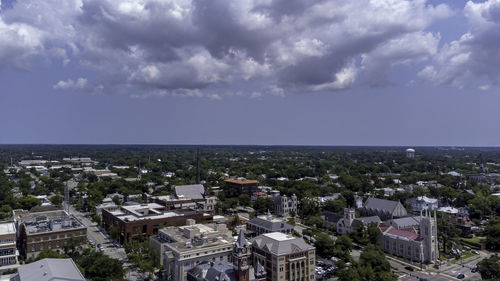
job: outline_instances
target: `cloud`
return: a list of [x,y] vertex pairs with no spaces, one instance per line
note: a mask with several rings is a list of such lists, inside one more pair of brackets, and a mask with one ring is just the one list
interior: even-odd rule
[[[66,64],[71,60],[95,72],[96,81],[88,81],[108,92],[118,92],[133,95],[210,96],[202,93],[247,83],[253,86],[248,94],[255,92],[283,97],[287,93],[310,91],[332,92],[352,87],[362,72],[371,86],[385,86],[390,84],[388,73],[393,66],[405,64],[409,65],[426,59],[435,52],[439,36],[424,30],[435,20],[450,16],[451,10],[444,4],[434,6],[423,0],[361,0],[357,1],[295,0],[246,0],[236,1],[214,0],[210,1],[198,0],[48,0],[44,1],[27,0],[16,2],[13,7],[0,13],[0,32],[7,34],[6,40],[0,39],[0,64],[20,62],[36,55],[49,56]],[[76,87],[77,81],[58,81],[54,87],[58,89]],[[491,12],[488,17],[496,20],[496,12]]]
[[70,89],[83,89],[87,86],[88,80],[85,78],[79,78],[76,80],[75,81],[70,79],[65,81],[59,81],[52,87],[55,89],[61,90]]
[[500,0],[490,0],[485,2],[477,3],[469,1],[464,8],[464,13],[468,22],[468,31],[458,39],[446,44],[434,55],[432,64],[427,65],[419,72],[419,76],[425,80],[437,85],[451,85],[459,88],[468,87],[475,87],[484,90],[489,89],[491,83],[497,85],[500,77],[498,70],[500,63],[500,31]]

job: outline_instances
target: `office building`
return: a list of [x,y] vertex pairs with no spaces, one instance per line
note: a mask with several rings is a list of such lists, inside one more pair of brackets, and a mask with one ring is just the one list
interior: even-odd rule
[[16,246],[16,231],[15,226],[13,222],[6,222],[4,223],[0,223],[0,272],[7,269],[14,268],[18,265],[18,252]]

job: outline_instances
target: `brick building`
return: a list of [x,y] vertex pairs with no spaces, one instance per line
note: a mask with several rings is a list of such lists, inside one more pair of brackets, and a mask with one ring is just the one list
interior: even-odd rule
[[166,210],[165,207],[156,203],[151,203],[147,204],[141,204],[125,206],[121,206],[119,210],[109,211],[104,209],[102,213],[104,227],[108,228],[115,225],[120,231],[120,244],[140,236],[150,237],[149,236],[157,233],[159,229],[169,226],[178,226],[186,224],[186,220],[191,219],[201,223],[207,223],[212,222],[213,215],[199,211],[189,210]]
[[14,217],[15,221],[18,226],[18,240],[20,253],[23,258],[34,258],[43,250],[62,250],[67,243],[76,243],[76,245],[82,245],[86,243],[87,233],[87,228],[74,216],[69,214],[63,210],[40,212],[33,213],[22,210],[14,210]]
[[259,191],[258,186],[259,182],[255,180],[244,180],[229,179],[225,180],[225,187],[224,189],[227,194],[232,195],[247,194],[250,196],[254,193]]

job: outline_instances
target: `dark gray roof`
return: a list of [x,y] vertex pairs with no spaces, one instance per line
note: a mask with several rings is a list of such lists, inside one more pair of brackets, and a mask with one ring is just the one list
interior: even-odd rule
[[400,202],[371,197],[370,196],[365,203],[364,208],[367,209],[383,211],[387,212],[392,213]]
[[192,199],[203,199],[204,197],[205,190],[202,184],[195,184],[193,185],[187,185],[175,186],[175,191],[177,198],[182,197]]
[[209,261],[201,263],[192,269],[188,271],[189,274],[199,280],[216,281],[216,280],[221,281],[237,281],[237,278],[234,272],[233,268],[232,263],[225,261],[217,261],[212,264]]
[[257,237],[253,241],[253,246],[272,253],[278,255],[288,254],[292,253],[296,251],[305,251],[315,249],[314,247],[308,244],[301,238],[296,238],[290,235],[278,232],[271,233],[263,234]]
[[359,223],[363,223],[366,226],[370,224],[370,223],[374,223],[379,224],[381,223],[381,219],[377,216],[372,216],[368,217],[362,217],[354,219],[352,226],[355,226],[359,224]]
[[407,216],[409,217],[404,217],[391,220],[391,225],[395,226],[399,228],[405,228],[409,227],[418,226],[420,222],[421,218],[420,216]]
[[29,264],[19,266],[18,273],[21,281],[85,281],[85,279],[71,258],[67,259],[58,259],[46,258]]
[[236,244],[238,245],[236,246],[242,247],[247,246],[247,241],[244,235],[243,230],[240,230],[238,238]]
[[343,215],[336,213],[328,211],[324,211],[322,215],[323,215],[325,221],[331,223],[337,223],[342,217],[343,219]]

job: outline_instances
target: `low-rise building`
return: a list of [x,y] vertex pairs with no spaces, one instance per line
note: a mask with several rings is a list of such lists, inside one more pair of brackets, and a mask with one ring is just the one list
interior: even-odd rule
[[8,222],[4,223],[0,223],[0,272],[8,269],[15,268],[18,264],[18,256],[19,254],[16,247],[16,231],[15,226],[13,222]]
[[377,216],[373,216],[367,217],[355,218],[355,210],[351,208],[344,208],[344,217],[339,219],[336,226],[336,230],[338,234],[343,235],[347,234],[355,230],[355,229],[359,224],[363,224],[366,228],[370,223],[374,223],[378,226],[382,220]]
[[201,211],[191,210],[166,210],[165,207],[156,203],[150,203],[146,204],[138,204],[122,206],[118,209],[113,211],[109,211],[105,209],[102,210],[103,224],[106,229],[112,226],[118,227],[120,231],[120,243],[127,242],[140,236],[148,237],[156,233],[160,229],[169,226],[185,225],[188,219],[193,219],[201,223],[207,223],[212,221],[212,215]]
[[194,220],[188,219],[186,225],[182,226],[174,226],[163,228],[158,231],[158,235],[150,237],[150,244],[153,249],[157,249],[164,267],[164,275],[167,280],[186,280],[188,271],[204,261],[223,261],[230,262],[233,245],[235,240],[232,236],[232,232],[228,230],[225,224],[196,224]]
[[287,223],[283,219],[277,218],[273,218],[271,214],[267,213],[269,214],[256,217],[246,222],[247,233],[252,237],[267,233],[275,232],[279,232],[287,234],[293,234],[293,226]]
[[38,255],[40,251],[48,249],[51,250],[61,250],[68,243],[74,243],[77,245],[82,245],[86,243],[87,233],[87,227],[74,216],[69,214],[65,210],[60,210],[41,212],[30,212],[23,210],[14,210],[14,219],[18,227],[18,243],[21,256],[25,258],[34,258]]

